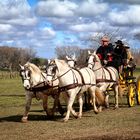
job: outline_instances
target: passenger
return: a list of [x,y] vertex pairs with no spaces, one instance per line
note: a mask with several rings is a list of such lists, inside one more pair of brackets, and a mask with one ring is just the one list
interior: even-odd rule
[[118,42],[114,42],[116,43],[116,47],[114,49],[114,55],[113,60],[115,65],[114,65],[116,69],[117,69],[120,74],[122,73],[123,67],[127,65],[127,53],[123,43],[121,40],[116,41]]
[[128,70],[128,74],[129,72],[131,73],[127,75],[129,76],[133,76],[133,72],[136,67],[136,63],[134,61],[134,56],[133,58],[132,54],[130,50],[130,47],[128,45],[124,45],[127,53],[127,64],[126,69]]
[[113,55],[112,57],[113,50],[113,46],[110,42],[110,39],[106,36],[105,36],[101,38],[101,46],[97,49],[96,53],[100,59],[102,64],[103,65],[108,66],[112,66],[113,60]]

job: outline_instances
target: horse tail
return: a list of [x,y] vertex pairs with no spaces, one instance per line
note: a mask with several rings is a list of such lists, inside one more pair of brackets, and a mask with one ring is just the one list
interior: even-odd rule
[[101,105],[105,105],[105,97],[102,91],[98,88],[96,88],[95,93],[97,101],[98,104]]

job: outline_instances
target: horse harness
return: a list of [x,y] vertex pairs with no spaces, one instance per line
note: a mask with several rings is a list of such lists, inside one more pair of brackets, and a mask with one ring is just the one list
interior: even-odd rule
[[[94,86],[97,84],[85,83],[82,73],[81,74],[80,70],[77,69],[72,67],[72,68],[68,70],[68,71],[61,75],[62,76],[57,77],[58,79],[63,76],[71,70],[72,70],[73,74],[73,78],[74,80],[74,75],[75,75],[75,78],[76,76],[75,73],[73,71],[73,70],[77,71],[81,78],[82,83],[78,83],[78,79],[76,78],[76,84],[73,80],[73,83],[74,84],[71,84],[64,86],[58,88],[58,92],[62,92],[65,91],[78,87],[82,87],[84,85],[89,85]],[[79,91],[80,93],[81,88]]]
[[[37,92],[42,92],[40,91],[48,90],[52,88],[53,89],[54,88],[58,88],[58,85],[54,86],[53,85],[49,85],[47,81],[42,81],[44,82],[38,83],[38,84],[34,86],[29,88],[30,89],[26,89],[26,91],[28,91],[33,92],[37,100],[38,100],[37,96]],[[27,68],[23,70],[20,70],[20,76],[22,77],[22,81],[25,80],[29,80],[29,81],[31,80],[27,78],[27,76],[24,77],[26,78],[23,78],[21,73],[24,72],[24,74],[27,69],[29,72],[29,75],[28,75],[30,78],[30,72],[31,74],[30,69],[29,71]],[[41,74],[44,78],[45,79],[46,78],[41,72]]]
[[[102,82],[112,82],[117,83],[117,81],[113,80],[113,78],[111,72],[109,71],[110,70],[105,67],[103,67],[109,74],[110,75],[110,79],[106,79],[106,77],[103,79],[104,78],[100,79],[96,79],[96,81],[97,83]],[[103,69],[104,74],[105,76],[105,71]]]
[[[101,67],[94,70],[93,69],[94,65],[95,67],[95,63],[87,63],[92,65],[92,68],[90,68],[94,71],[93,72],[97,71],[101,69],[103,70],[105,76],[105,73],[104,68],[107,72],[108,70],[109,76],[110,74],[110,79],[107,79],[102,77],[102,79],[96,79],[96,83],[103,82],[113,82],[117,84],[118,84],[117,81],[113,80],[113,78],[111,72],[109,71],[110,70],[105,67],[101,66]],[[96,62],[95,58],[94,60],[93,58],[93,62]]]

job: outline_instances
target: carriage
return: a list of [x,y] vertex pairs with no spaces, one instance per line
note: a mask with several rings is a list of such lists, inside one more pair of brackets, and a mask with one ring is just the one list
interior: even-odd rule
[[123,92],[124,96],[125,94],[127,98],[127,102],[129,106],[130,107],[134,106],[137,101],[138,106],[139,104],[140,106],[140,75],[137,79],[133,74],[133,70],[129,67],[124,67],[122,74],[120,74],[119,78],[119,82],[121,90],[120,92]]
[[[70,112],[77,118],[81,118],[82,114],[82,103],[83,105],[82,95],[85,91],[89,92],[92,98],[92,102],[93,108],[95,113],[100,113],[102,105],[108,106],[109,104],[108,99],[109,95],[107,94],[105,95],[102,93],[109,92],[111,88],[114,92],[115,98],[115,108],[118,108],[118,101],[119,85],[127,95],[128,103],[129,107],[134,106],[135,102],[135,96],[139,105],[140,103],[140,76],[136,82],[136,77],[133,76],[133,71],[127,67],[123,69],[123,74],[119,75],[117,70],[111,66],[107,68],[102,65],[99,58],[96,54],[96,52],[92,53],[89,52],[88,66],[80,69],[76,69],[68,64],[63,60],[59,60],[57,59],[53,60],[46,73],[42,73],[42,71],[35,65],[28,62],[23,66],[22,65],[20,73],[22,77],[23,84],[27,92],[26,97],[26,101],[25,112],[22,118],[22,122],[27,122],[28,117],[28,113],[30,109],[31,103],[32,98],[40,95],[43,100],[43,107],[47,114],[51,114],[48,111],[47,106],[48,86],[49,84],[49,88],[53,93],[56,87],[58,91],[57,97],[58,99],[54,101],[53,114],[56,106],[56,102],[59,103],[58,97],[60,92],[65,92],[68,97],[67,112],[66,116],[63,121],[68,121]],[[72,105],[77,94],[80,108],[78,114],[73,110]],[[39,84],[43,85],[43,89],[43,90],[36,90]],[[96,101],[99,101],[98,107],[96,107]],[[47,91],[44,89],[47,85]],[[36,94],[36,92],[40,92],[41,94]],[[49,81],[49,77],[51,78]],[[60,109],[61,111],[61,106]]]
[[[119,89],[119,93],[122,97],[122,95],[126,95],[127,99],[128,106],[131,107],[135,105],[137,101],[138,106],[139,104],[140,106],[140,75],[138,78],[133,75],[134,70],[136,65],[135,64],[131,59],[130,60],[127,64],[128,65],[123,66],[122,72],[120,74],[119,72],[118,81]],[[96,54],[97,53],[90,53],[89,51],[89,58],[90,58],[88,63],[89,67],[91,67],[95,72],[98,71],[99,71],[99,69],[106,69],[106,67],[102,66],[99,64],[97,63],[101,63]],[[113,89],[111,87],[106,89],[107,94],[109,95],[110,93]],[[100,65],[99,68],[96,66],[99,65]],[[101,80],[105,80],[107,79],[103,79]]]

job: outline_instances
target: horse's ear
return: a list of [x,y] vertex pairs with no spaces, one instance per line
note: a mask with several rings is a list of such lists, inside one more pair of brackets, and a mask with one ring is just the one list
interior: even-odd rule
[[66,59],[69,60],[71,59],[66,55]]
[[76,58],[75,53],[74,54],[72,57],[73,60],[77,59]]
[[23,67],[20,63],[19,65],[22,71],[23,69],[24,71],[24,65]]
[[49,58],[48,61],[48,66],[50,64],[51,60]]
[[88,52],[89,56],[91,53],[89,49]]
[[92,53],[95,55],[96,55],[96,50]]

